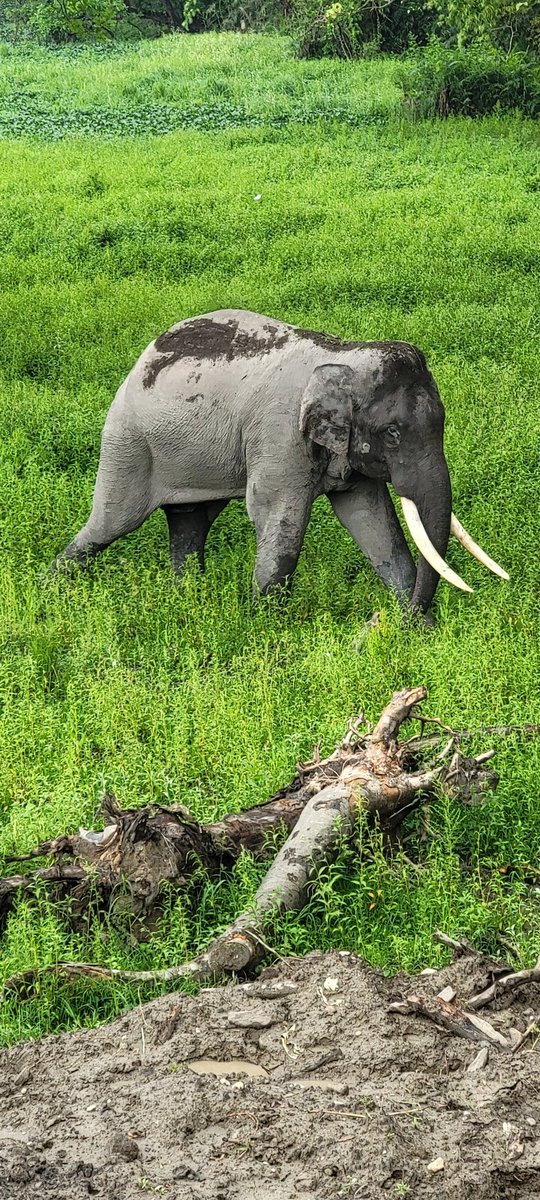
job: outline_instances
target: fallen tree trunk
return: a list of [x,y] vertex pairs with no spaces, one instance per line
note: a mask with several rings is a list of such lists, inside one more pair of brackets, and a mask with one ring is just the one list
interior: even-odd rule
[[[331,857],[341,836],[348,836],[359,813],[376,816],[382,828],[394,835],[406,815],[419,804],[429,800],[440,786],[467,803],[478,803],[487,790],[496,788],[497,776],[486,766],[495,751],[468,758],[460,751],[461,734],[443,727],[440,735],[399,740],[400,729],[427,696],[424,686],[395,693],[372,732],[360,733],[360,719],[351,722],[346,737],[328,758],[321,760],[316,752],[312,761],[299,767],[293,783],[259,806],[208,825],[201,825],[183,808],[170,809],[157,806],[122,811],[113,796],[106,797],[103,806],[107,823],[101,832],[82,830],[47,841],[16,861],[52,855],[56,859],[54,866],[0,879],[0,917],[5,915],[18,896],[39,881],[51,888],[54,898],[69,899],[71,919],[80,920],[91,900],[98,900],[109,913],[123,911],[147,924],[160,913],[160,893],[165,884],[179,889],[186,886],[195,867],[214,873],[229,866],[245,846],[256,856],[268,856],[268,833],[280,828],[289,834],[256,893],[251,909],[244,913],[195,960],[159,971],[119,971],[92,964],[58,963],[49,969],[70,976],[84,975],[99,978],[121,978],[143,983],[189,977],[200,981],[254,967],[267,950],[263,932],[270,916],[281,911],[300,909],[320,863]],[[7,982],[14,987],[33,978],[32,971]],[[438,751],[428,763],[423,762],[423,750]]]
[[443,739],[447,744],[431,763],[423,764],[417,738],[399,743],[398,730],[427,695],[424,687],[396,693],[371,733],[360,734],[358,721],[352,722],[344,740],[328,758],[301,765],[291,785],[277,793],[267,802],[243,812],[230,814],[207,826],[196,821],[185,807],[167,808],[158,805],[122,810],[113,795],[105,796],[102,807],[106,827],[98,832],[84,829],[43,842],[28,854],[13,856],[20,863],[51,856],[55,865],[0,878],[0,923],[6,916],[18,895],[32,888],[38,880],[47,885],[55,899],[69,899],[72,923],[79,923],[92,899],[110,914],[128,915],[150,926],[161,910],[161,894],[165,885],[176,889],[186,887],[196,867],[214,874],[231,865],[244,848],[257,857],[269,857],[269,833],[294,830],[311,797],[338,783],[348,790],[351,812],[357,808],[378,819],[383,829],[394,834],[410,809],[431,796],[439,782],[471,803],[496,782],[496,776],[484,767],[495,751],[470,759],[463,756],[446,730],[436,741],[437,749]]

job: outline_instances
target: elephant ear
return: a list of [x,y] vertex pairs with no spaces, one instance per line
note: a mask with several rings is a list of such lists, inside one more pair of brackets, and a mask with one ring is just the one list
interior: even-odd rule
[[347,453],[351,429],[354,372],[349,366],[337,364],[325,364],[315,368],[304,392],[301,405],[299,423],[301,432],[315,443],[324,447],[332,453],[343,455]]

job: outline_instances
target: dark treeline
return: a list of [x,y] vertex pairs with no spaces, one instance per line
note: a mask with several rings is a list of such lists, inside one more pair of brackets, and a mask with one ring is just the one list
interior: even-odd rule
[[540,48],[540,0],[162,0],[160,0],[4,0],[0,6],[0,36],[17,41],[26,39],[51,44],[158,36],[175,31],[196,32],[207,30],[276,30],[293,35],[298,56],[352,58],[379,52],[402,53],[414,46],[422,46],[435,38],[448,47],[479,43],[494,46],[505,54],[520,49],[537,54]]

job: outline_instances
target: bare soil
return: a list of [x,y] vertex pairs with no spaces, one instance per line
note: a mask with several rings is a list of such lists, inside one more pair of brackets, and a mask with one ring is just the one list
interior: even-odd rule
[[[388,1013],[388,1004],[417,991],[433,995],[450,984],[463,999],[481,989],[487,977],[481,959],[465,957],[433,975],[384,977],[351,954],[336,952],[291,959],[265,971],[255,983],[203,990],[195,997],[171,994],[138,1008],[108,1026],[19,1045],[0,1053],[0,1200],[41,1196],[51,1200],[79,1200],[90,1195],[109,1200],[139,1200],[146,1193],[174,1200],[288,1200],[303,1193],[322,1199],[408,1197],[418,1200],[536,1200],[540,1192],[540,1056],[531,1037],[515,1053],[490,1047],[487,1065],[473,1073],[467,1070],[481,1047],[443,1031],[421,1017]],[[513,1027],[524,1031],[539,1010],[539,985],[530,985],[491,1006],[483,1013],[503,1034]]]

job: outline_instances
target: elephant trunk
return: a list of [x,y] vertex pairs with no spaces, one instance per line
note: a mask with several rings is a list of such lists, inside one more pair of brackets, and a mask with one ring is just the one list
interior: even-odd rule
[[451,529],[452,503],[451,483],[445,458],[442,454],[423,463],[415,481],[404,484],[400,481],[394,485],[402,500],[404,515],[412,535],[420,550],[425,549],[431,559],[431,564],[421,552],[419,559],[415,584],[411,600],[412,607],[424,613],[428,611],[441,574],[457,586],[470,590],[443,561],[446,553]]

